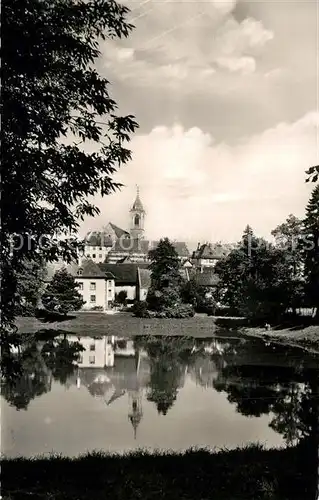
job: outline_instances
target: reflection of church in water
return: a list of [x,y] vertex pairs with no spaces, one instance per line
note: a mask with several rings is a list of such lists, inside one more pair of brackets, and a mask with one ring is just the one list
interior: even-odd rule
[[[150,390],[151,384],[151,361],[143,350],[137,347],[132,339],[120,339],[114,336],[86,337],[77,337],[72,339],[80,342],[85,349],[79,357],[77,373],[75,383],[80,390],[84,385],[92,396],[99,399],[108,407],[115,404],[117,400],[127,398],[127,419],[132,424],[135,440],[138,428],[143,418],[143,399],[145,392]],[[224,363],[221,356],[223,348],[216,339],[212,339],[205,347],[198,352],[190,366],[186,363],[184,370],[179,375],[176,389],[183,387],[187,376],[197,384],[205,388],[212,388],[219,371]]]
[[[132,340],[121,341],[124,346],[117,348],[115,337],[108,337],[104,336],[97,339],[82,337],[77,339],[83,346],[85,350],[79,358],[76,380],[76,385],[79,390],[84,385],[93,397],[100,398],[107,407],[114,404],[117,400],[126,396],[128,399],[128,411],[127,416],[132,425],[135,439],[138,427],[143,417],[143,407],[142,403],[144,390],[147,386],[149,381],[149,364],[147,358],[141,350],[136,349]],[[96,360],[101,360],[100,366],[88,366],[87,359],[93,359],[93,352]],[[109,360],[110,362],[108,366],[104,364],[102,360]],[[112,356],[110,356],[110,348],[112,351]],[[91,357],[87,356],[88,351]],[[95,345],[93,351],[94,339]]]

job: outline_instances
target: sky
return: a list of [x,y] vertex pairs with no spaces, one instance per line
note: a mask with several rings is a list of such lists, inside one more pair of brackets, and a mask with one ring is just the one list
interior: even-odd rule
[[190,241],[238,241],[246,225],[250,224],[258,235],[268,237],[272,229],[285,220],[290,213],[302,217],[313,185],[305,184],[305,170],[318,162],[318,19],[316,1],[172,0],[126,0],[131,11],[127,18],[136,28],[126,40],[106,40],[101,46],[101,56],[97,62],[97,70],[111,82],[110,93],[117,100],[121,114],[134,114],[140,127],[131,140],[132,160],[120,169],[116,178],[125,185],[120,192],[104,198],[96,197],[94,201],[101,210],[100,216],[86,219],[81,227],[81,233],[99,229],[110,221],[126,229],[130,224],[129,209],[135,199],[136,185],[140,186],[140,195],[146,210],[145,236],[152,240],[167,236],[171,239]]

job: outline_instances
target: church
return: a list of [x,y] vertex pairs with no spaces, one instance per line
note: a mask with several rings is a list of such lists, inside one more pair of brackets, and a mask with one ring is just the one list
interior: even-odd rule
[[[149,262],[148,253],[151,249],[155,249],[159,242],[145,239],[145,223],[146,213],[140,197],[139,188],[137,188],[137,192],[135,200],[130,210],[130,227],[128,231],[121,228],[110,221],[101,231],[87,233],[85,239],[84,258],[89,259],[96,263],[107,263],[111,264],[130,263],[145,263]],[[182,263],[189,259],[190,253],[185,242],[175,241],[171,241]]]

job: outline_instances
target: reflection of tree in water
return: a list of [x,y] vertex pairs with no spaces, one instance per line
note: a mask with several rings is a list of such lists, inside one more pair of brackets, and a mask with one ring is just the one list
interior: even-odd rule
[[159,414],[166,415],[168,411],[173,405],[176,400],[179,388],[183,386],[186,368],[191,363],[194,356],[193,351],[195,344],[195,339],[187,337],[171,337],[163,336],[159,337],[152,336],[135,338],[135,346],[146,351],[150,361],[150,372],[149,390],[147,395],[147,399],[155,403]]
[[72,376],[76,367],[75,362],[77,360],[79,353],[84,349],[79,342],[70,342],[65,338],[61,339],[54,339],[45,343],[41,351],[46,363],[47,367],[51,370],[53,378],[58,381],[63,385],[65,385],[69,377]]
[[21,356],[20,361],[20,367],[22,371],[22,375],[15,377],[2,378],[1,387],[1,394],[10,405],[16,407],[17,410],[26,410],[33,399],[49,391],[51,387],[50,375],[43,359],[37,349],[37,345],[33,344],[27,347]]
[[[275,431],[281,434],[288,446],[306,444],[307,451],[302,456],[304,472],[309,478],[309,492],[317,492],[318,473],[319,421],[318,395],[319,377],[316,360],[309,355],[306,364],[306,354],[301,351],[296,352],[287,348],[268,346],[259,346],[259,351],[278,351],[285,350],[282,366],[277,364],[262,366],[241,364],[246,360],[254,361],[254,346],[250,343],[237,345],[236,357],[233,352],[229,351],[225,355],[227,365],[220,373],[214,383],[215,390],[227,392],[229,402],[236,404],[237,411],[246,416],[260,416],[264,414],[272,414],[269,426]],[[307,369],[308,362],[313,366]]]
[[16,376],[3,377],[1,383],[1,393],[7,402],[18,410],[22,409],[26,410],[32,400],[51,390],[52,378],[64,383],[73,372],[75,367],[74,362],[77,359],[78,353],[82,348],[79,343],[70,343],[65,339],[56,339],[41,343],[32,342],[26,345],[22,353],[15,355],[15,359],[20,368],[20,374]]

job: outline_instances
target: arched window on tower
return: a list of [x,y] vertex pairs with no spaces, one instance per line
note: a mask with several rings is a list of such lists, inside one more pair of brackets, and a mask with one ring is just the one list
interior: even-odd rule
[[134,225],[135,227],[139,227],[140,225],[140,218],[139,214],[136,214],[134,218]]

